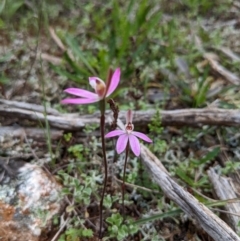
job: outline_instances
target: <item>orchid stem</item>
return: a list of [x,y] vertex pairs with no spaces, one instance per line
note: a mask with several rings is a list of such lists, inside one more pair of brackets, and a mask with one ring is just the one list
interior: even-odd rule
[[124,206],[124,202],[125,186],[125,180],[126,168],[128,156],[129,150],[129,143],[128,141],[126,148],[125,160],[124,167],[123,179],[122,188],[122,202],[123,216],[125,216]]
[[106,189],[107,185],[108,172],[108,168],[106,155],[105,140],[105,114],[104,116],[105,108],[105,100],[104,100],[100,102],[101,114],[100,122],[101,136],[102,146],[104,165],[104,174],[105,172],[104,180],[104,184],[101,198],[100,205],[100,224],[99,235],[99,239],[102,239],[103,237],[102,226],[103,228],[103,203]]
[[[105,102],[105,95],[104,98],[99,102],[100,106],[100,110],[101,114],[100,123],[101,134],[102,148],[104,164],[104,174],[105,172],[104,180],[104,184],[103,188],[102,193],[100,204],[100,224],[99,235],[99,239],[102,239],[103,237],[103,206],[104,198],[106,190],[108,178],[108,165],[106,156],[105,137],[105,107],[106,109]],[[112,71],[111,67],[108,72],[108,74],[106,84],[106,90],[107,92],[111,83],[111,79],[113,74]]]

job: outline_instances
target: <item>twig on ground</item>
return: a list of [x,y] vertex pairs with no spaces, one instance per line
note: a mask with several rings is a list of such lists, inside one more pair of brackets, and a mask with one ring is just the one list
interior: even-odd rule
[[[83,129],[86,125],[99,124],[100,113],[98,112],[91,115],[84,115],[80,116],[78,113],[70,114],[63,114],[51,108],[47,110],[47,115],[44,117],[43,107],[39,105],[33,105],[22,102],[17,102],[17,103],[0,99],[0,116],[19,118],[20,120],[25,119],[31,120],[37,122],[41,121],[44,123],[46,118],[50,125],[55,128],[63,130],[70,130],[68,131]],[[200,127],[204,125],[229,126],[240,126],[240,110],[236,109],[205,108],[201,109],[190,109],[168,110],[164,110],[160,111],[161,122],[163,126],[191,126]],[[156,113],[156,110],[152,109],[144,111],[135,111],[134,113],[135,125],[144,125],[148,124]],[[122,110],[119,114],[119,119],[125,120],[126,112]],[[106,112],[106,120],[111,119],[111,111]]]
[[[236,192],[235,191],[237,183],[234,185],[233,179],[229,177],[225,177],[218,175],[212,167],[208,172],[208,176],[212,184],[216,194],[219,199],[222,200],[234,199],[237,198]],[[225,209],[226,209],[228,213],[227,218],[228,221],[234,230],[238,232],[240,231],[238,224],[239,222],[239,218],[235,216],[231,215],[231,213],[240,213],[240,203],[235,203],[228,203],[225,205]]]
[[70,221],[70,219],[72,218],[68,217],[61,226],[57,232],[51,240],[52,241],[58,240],[57,239],[60,234]]
[[166,196],[174,202],[190,217],[195,219],[198,223],[214,240],[223,241],[240,241],[240,237],[223,221],[211,211],[188,192],[186,191],[173,180],[162,166],[161,162],[159,161],[157,157],[152,154],[144,145],[141,145],[141,155],[142,161],[147,168],[152,179],[159,185]]

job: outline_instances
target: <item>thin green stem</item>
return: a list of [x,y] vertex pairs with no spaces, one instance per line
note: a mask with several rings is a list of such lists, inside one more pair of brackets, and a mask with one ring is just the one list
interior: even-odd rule
[[100,224],[99,235],[99,239],[102,239],[103,237],[102,227],[103,225],[103,205],[104,197],[107,185],[108,172],[108,168],[106,155],[105,140],[105,114],[104,116],[105,108],[105,100],[102,100],[100,103],[101,115],[100,122],[101,136],[102,146],[104,165],[104,174],[105,172],[104,180],[104,184],[103,188],[102,193],[100,204]]
[[125,186],[125,180],[126,168],[128,156],[129,150],[129,143],[128,141],[126,148],[125,160],[124,167],[123,179],[122,188],[122,203],[123,215],[125,214],[124,209],[124,202]]

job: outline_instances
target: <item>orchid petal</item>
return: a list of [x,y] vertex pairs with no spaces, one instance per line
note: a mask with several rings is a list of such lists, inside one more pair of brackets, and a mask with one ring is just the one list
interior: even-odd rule
[[124,132],[126,131],[120,130],[115,130],[113,131],[112,131],[106,134],[105,137],[106,138],[108,138],[118,136],[126,133]]
[[140,145],[139,141],[137,137],[131,134],[129,136],[129,140],[130,146],[132,150],[135,155],[135,156],[139,156],[140,154]]
[[120,75],[121,73],[120,68],[117,68],[113,74],[111,79],[110,84],[108,88],[106,96],[108,97],[109,96],[114,92],[118,85],[120,81]]
[[116,149],[118,154],[122,153],[126,148],[128,142],[129,136],[126,134],[122,134],[124,135],[120,135],[117,141]]
[[133,115],[132,110],[128,110],[126,114],[126,124],[131,123],[132,123]]
[[132,131],[131,134],[138,137],[147,142],[151,143],[152,141],[149,137],[142,133],[134,131]]
[[69,89],[65,89],[64,92],[74,95],[90,99],[93,99],[98,97],[98,95],[89,91],[83,89],[73,88],[67,88]]
[[76,98],[72,99],[68,98],[69,99],[65,99],[60,102],[63,104],[87,104],[97,102],[99,101],[99,98],[91,99]]

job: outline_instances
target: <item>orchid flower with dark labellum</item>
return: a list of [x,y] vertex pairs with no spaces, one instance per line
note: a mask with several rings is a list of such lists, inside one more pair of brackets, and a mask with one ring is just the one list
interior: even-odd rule
[[109,96],[114,92],[118,85],[120,80],[120,75],[121,73],[120,68],[117,68],[113,74],[110,80],[106,83],[101,79],[97,77],[89,77],[89,82],[95,91],[95,93],[83,89],[75,88],[69,88],[65,90],[64,91],[64,92],[77,96],[82,97],[80,98],[68,98],[61,101],[61,103],[66,104],[88,104],[92,103],[97,102]]
[[126,115],[126,121],[125,130],[116,130],[112,131],[105,135],[105,138],[116,137],[114,136],[119,136],[116,146],[116,150],[118,154],[122,153],[126,148],[129,143],[131,148],[135,156],[139,156],[141,151],[140,148],[140,144],[138,138],[139,138],[151,144],[152,140],[144,134],[140,132],[132,131],[134,130],[134,126],[132,123],[133,115],[131,110],[128,110],[127,114]]

